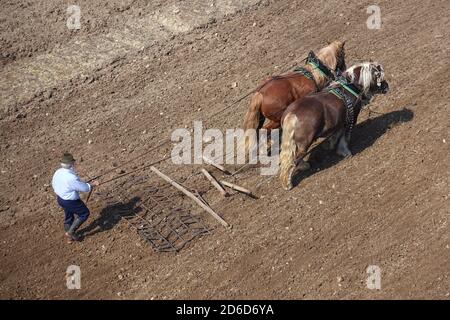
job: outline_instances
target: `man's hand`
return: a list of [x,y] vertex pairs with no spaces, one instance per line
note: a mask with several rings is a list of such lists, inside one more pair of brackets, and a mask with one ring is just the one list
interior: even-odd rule
[[91,187],[91,189],[88,195],[86,202],[86,204],[88,203],[93,191],[93,188],[98,186],[101,184],[96,180],[94,180],[89,183]]
[[91,183],[90,181],[90,185],[93,186],[99,186],[100,185],[99,181],[95,180],[94,179]]

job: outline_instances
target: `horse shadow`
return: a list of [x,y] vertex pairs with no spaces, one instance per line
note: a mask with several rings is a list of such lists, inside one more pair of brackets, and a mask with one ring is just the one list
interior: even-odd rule
[[[350,144],[350,148],[353,155],[358,154],[375,143],[375,141],[388,131],[388,130],[397,124],[411,121],[415,115],[409,108],[404,108],[401,110],[393,111],[374,118],[370,118],[356,126],[353,131],[352,140]],[[333,166],[340,162],[343,158],[339,156],[333,151],[325,150],[321,145],[312,150],[308,161],[312,167],[308,170],[297,173],[293,178],[293,186],[297,186],[301,181],[317,172],[324,170]]]
[[115,225],[119,223],[122,218],[128,218],[138,214],[142,209],[136,204],[140,201],[140,197],[134,197],[126,202],[119,202],[109,205],[102,209],[99,216],[87,226],[81,230],[80,229],[80,234],[83,238],[87,236],[91,236],[97,233],[103,232],[112,229]]

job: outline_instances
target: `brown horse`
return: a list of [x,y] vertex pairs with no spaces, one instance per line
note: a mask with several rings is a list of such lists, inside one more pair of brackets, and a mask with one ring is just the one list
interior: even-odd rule
[[370,62],[358,64],[346,70],[342,76],[321,92],[312,94],[296,101],[289,105],[282,118],[282,127],[283,131],[280,158],[280,179],[284,188],[289,191],[292,187],[292,176],[299,170],[309,170],[309,163],[305,162],[303,159],[314,140],[320,137],[329,137],[329,148],[334,149],[337,143],[337,154],[346,157],[351,156],[351,152],[348,147],[352,129],[356,122],[361,108],[368,103],[374,94],[387,93],[389,87],[384,77],[384,71],[381,64]]
[[[283,113],[289,104],[296,100],[309,94],[323,89],[334,77],[336,72],[342,72],[346,69],[345,62],[345,52],[344,48],[345,42],[335,41],[323,48],[317,53],[317,57],[311,52],[304,67],[296,69],[296,71],[279,76],[269,78],[257,89],[255,94],[252,96],[250,105],[244,118],[243,129],[254,129],[258,130],[262,128],[269,130],[279,128]],[[246,139],[246,150],[253,141]],[[266,118],[270,121],[263,126]]]

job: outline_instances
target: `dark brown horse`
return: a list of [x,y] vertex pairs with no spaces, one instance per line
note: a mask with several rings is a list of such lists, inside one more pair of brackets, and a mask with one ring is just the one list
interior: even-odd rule
[[369,102],[373,94],[388,93],[388,84],[384,78],[384,71],[381,64],[370,62],[366,63],[358,64],[346,70],[342,76],[321,92],[312,94],[296,101],[289,105],[282,118],[282,127],[283,131],[280,158],[280,179],[284,188],[289,191],[292,187],[292,177],[296,171],[309,169],[309,163],[305,162],[303,159],[314,140],[320,137],[330,136],[329,149],[334,149],[337,143],[337,154],[346,157],[351,155],[348,145],[353,127],[356,123],[359,113],[363,105]]
[[[243,129],[254,129],[258,130],[262,128],[270,130],[280,128],[281,118],[288,105],[294,101],[309,94],[323,89],[334,77],[337,71],[343,72],[346,68],[345,63],[345,52],[344,48],[345,42],[335,41],[330,44],[319,51],[316,58],[311,53],[304,67],[298,69],[298,72],[293,72],[278,76],[269,78],[257,89],[256,93],[252,96],[250,105],[244,118]],[[253,141],[246,140],[246,150]],[[267,124],[263,125],[266,118],[269,120]]]

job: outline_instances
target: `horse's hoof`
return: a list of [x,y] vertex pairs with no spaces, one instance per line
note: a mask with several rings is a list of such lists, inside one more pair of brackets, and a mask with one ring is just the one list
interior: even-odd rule
[[338,152],[337,154],[345,159],[348,158],[352,157],[354,155],[350,152],[346,153]]
[[292,181],[292,176],[293,170],[292,170],[289,175],[289,178],[285,180],[281,180],[281,183],[284,190],[288,191],[292,189],[293,188]]
[[347,154],[345,154],[343,155],[344,159],[351,158],[353,155],[351,152]]
[[294,185],[290,184],[286,186],[284,186],[284,188],[286,191],[290,191],[293,187],[293,186]]

